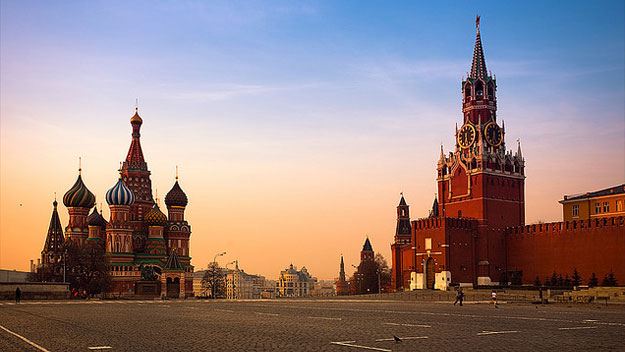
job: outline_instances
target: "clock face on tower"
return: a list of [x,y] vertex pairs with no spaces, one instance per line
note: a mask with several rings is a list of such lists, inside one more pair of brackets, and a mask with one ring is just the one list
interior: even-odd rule
[[474,142],[476,134],[475,128],[470,124],[464,124],[458,134],[458,144],[463,148],[468,148]]
[[502,136],[502,132],[499,126],[494,122],[490,122],[485,126],[484,130],[485,138],[488,143],[493,146],[500,146],[503,140]]

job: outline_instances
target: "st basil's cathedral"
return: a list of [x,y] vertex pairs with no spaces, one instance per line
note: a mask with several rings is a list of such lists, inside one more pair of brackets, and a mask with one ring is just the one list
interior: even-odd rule
[[[193,296],[193,268],[189,254],[190,225],[185,219],[185,210],[188,203],[187,196],[179,185],[177,172],[175,183],[165,197],[167,216],[162,212],[152,194],[151,173],[144,158],[140,142],[140,129],[143,122],[137,110],[130,120],[132,128],[132,140],[127,156],[119,171],[119,179],[106,193],[105,198],[110,210],[110,219],[105,221],[101,210],[97,211],[95,196],[87,187],[83,181],[80,167],[78,178],[72,187],[64,194],[63,203],[69,212],[69,222],[63,234],[55,199],[51,221],[42,253],[42,265],[60,261],[63,255],[62,250],[64,241],[72,241],[79,246],[93,241],[104,246],[106,260],[108,264],[113,283],[109,295],[122,296],[145,295],[175,297],[184,297]],[[151,276],[151,280],[146,280],[146,272]]]

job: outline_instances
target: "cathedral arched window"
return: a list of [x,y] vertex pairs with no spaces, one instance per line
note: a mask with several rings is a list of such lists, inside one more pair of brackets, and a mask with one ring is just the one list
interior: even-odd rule
[[469,84],[468,83],[465,87],[465,91],[464,95],[465,97],[465,101],[467,101],[467,102],[471,100],[471,85]]

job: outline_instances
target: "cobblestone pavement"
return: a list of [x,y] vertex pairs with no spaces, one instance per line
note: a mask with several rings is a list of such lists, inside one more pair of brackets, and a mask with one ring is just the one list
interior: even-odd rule
[[[165,301],[58,301],[12,303],[0,301],[0,351],[262,351],[408,351],[425,350],[462,351],[607,350],[625,351],[625,306],[578,305],[552,305],[545,306],[502,304],[497,308],[487,304],[467,304],[462,307],[444,303],[350,300],[300,300],[224,301],[169,300]],[[394,336],[400,337],[401,342],[394,342]]]

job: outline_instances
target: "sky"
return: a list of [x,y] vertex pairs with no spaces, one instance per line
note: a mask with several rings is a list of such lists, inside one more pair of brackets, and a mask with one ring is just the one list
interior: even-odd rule
[[[220,264],[235,260],[243,270],[275,279],[291,263],[321,279],[337,278],[341,253],[345,256],[347,273],[352,273],[367,235],[375,249],[389,260],[400,193],[405,194],[413,219],[427,216],[436,192],[436,164],[442,142],[446,153],[454,148],[454,124],[462,122],[460,84],[470,67],[475,37],[475,15],[481,14],[481,35],[488,69],[497,76],[498,118],[505,121],[507,147],[516,151],[516,139],[520,138],[526,163],[526,223],[560,221],[562,195],[596,190],[625,183],[625,6],[622,1],[512,2],[458,2],[264,1],[0,1],[0,269],[29,270],[29,260],[40,258],[50,218],[55,191],[59,200],[75,181],[81,156],[84,182],[100,201],[117,180],[117,168],[128,152],[136,98],[143,121],[141,144],[160,199],[173,185],[177,164],[181,186],[190,199],[185,215],[192,228],[190,255],[197,271],[203,269],[216,253],[227,251]],[[63,227],[67,225],[68,212],[62,204],[58,208]]]

